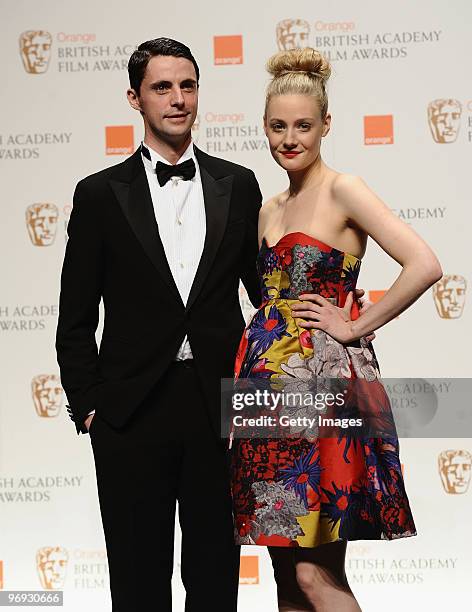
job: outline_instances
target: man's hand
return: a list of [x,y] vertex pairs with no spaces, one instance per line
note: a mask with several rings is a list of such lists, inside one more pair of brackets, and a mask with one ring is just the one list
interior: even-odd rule
[[[361,305],[359,312],[360,315],[364,314],[369,307],[373,305],[373,302],[369,301],[367,298],[363,298],[365,291],[362,289],[356,289],[355,292],[356,297],[359,301]],[[365,338],[367,342],[371,342],[375,339],[376,335],[373,331],[372,334],[367,335]]]
[[95,415],[94,414],[90,414],[84,422],[85,425],[88,431],[90,430],[91,423]]

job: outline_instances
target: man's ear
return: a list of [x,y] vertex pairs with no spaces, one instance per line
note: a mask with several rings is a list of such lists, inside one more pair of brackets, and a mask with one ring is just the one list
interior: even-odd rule
[[127,94],[127,98],[129,103],[132,108],[138,111],[141,111],[141,107],[139,101],[139,97],[135,90],[131,88],[129,88],[126,93]]

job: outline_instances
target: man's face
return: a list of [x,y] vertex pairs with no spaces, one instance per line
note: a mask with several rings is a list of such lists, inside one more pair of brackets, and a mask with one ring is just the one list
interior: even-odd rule
[[450,278],[444,278],[440,283],[434,286],[434,296],[437,309],[441,317],[451,319],[460,317],[464,308],[466,288],[465,284],[465,280]]
[[139,94],[132,89],[128,90],[128,99],[132,107],[140,111],[143,116],[146,128],[150,129],[155,137],[167,143],[174,144],[181,142],[189,134],[196,117],[198,109],[198,87],[195,69],[191,61],[187,59],[169,56],[154,56],[148,63],[140,89]]
[[48,417],[57,416],[61,408],[62,400],[62,388],[57,377],[55,376],[51,376],[44,380],[38,380],[37,378],[33,380],[33,396],[37,412],[39,416],[46,416]]
[[302,21],[294,21],[289,23],[282,29],[278,38],[278,45],[280,50],[288,50],[296,48],[303,48],[308,45],[309,29],[308,24]]
[[446,143],[453,142],[456,140],[460,126],[461,110],[458,105],[451,103],[446,103],[433,109],[431,113],[430,122],[432,132],[435,141],[441,143]]
[[471,474],[471,462],[463,455],[457,454],[445,468],[445,475],[447,480],[449,491],[457,494],[464,493],[467,491],[469,485]]
[[29,209],[28,224],[28,228],[33,244],[40,246],[49,246],[54,242],[57,226],[58,215],[57,206],[46,205],[34,205]]
[[25,68],[28,72],[37,74],[46,72],[49,63],[51,44],[51,38],[49,34],[45,32],[39,32],[31,37],[24,37],[22,40],[22,55]]

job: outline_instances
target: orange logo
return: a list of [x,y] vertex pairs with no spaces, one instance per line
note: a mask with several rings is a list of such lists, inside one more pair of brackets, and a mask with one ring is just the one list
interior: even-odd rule
[[386,292],[386,290],[369,290],[368,298],[372,303],[376,303],[377,302],[383,297]]
[[36,564],[41,584],[44,589],[59,589],[63,588],[66,575],[67,565],[69,556],[67,550],[61,547],[43,547],[38,550],[36,556]]
[[440,476],[445,492],[449,494],[462,494],[467,492],[470,482],[471,477],[472,457],[471,453],[466,450],[445,450],[440,453],[438,459],[438,466]]
[[443,144],[453,142],[456,140],[460,127],[462,109],[462,105],[458,100],[452,99],[438,99],[429,103],[427,110],[428,114],[428,122],[432,136],[435,142]]
[[108,126],[105,128],[106,144],[106,155],[125,155],[133,153],[134,149],[134,127],[130,125],[126,126]]
[[214,64],[218,65],[239,64],[243,64],[243,48],[242,35],[235,35],[231,36],[214,36]]
[[58,415],[62,406],[63,392],[59,377],[53,374],[44,374],[33,377],[31,385],[33,399],[36,410],[38,416],[43,417],[54,417]]
[[364,116],[364,145],[375,145],[392,144],[394,143],[393,132],[393,115],[385,115],[381,116]]
[[3,562],[4,561],[0,560],[0,589],[2,589],[4,588],[3,573]]
[[36,203],[27,207],[26,212],[26,223],[29,235],[34,246],[48,246],[52,245],[55,239],[59,212],[57,206],[51,203]]
[[259,556],[248,556],[242,555],[240,559],[240,569],[239,584],[250,585],[259,584]]
[[20,53],[24,67],[27,73],[32,74],[38,74],[45,73],[48,69],[51,53],[52,37],[49,32],[41,30],[24,31],[19,38]]
[[450,319],[458,318],[462,315],[465,303],[466,290],[467,286],[466,279],[461,275],[452,275],[446,274],[432,286],[433,297],[437,312],[441,318]]

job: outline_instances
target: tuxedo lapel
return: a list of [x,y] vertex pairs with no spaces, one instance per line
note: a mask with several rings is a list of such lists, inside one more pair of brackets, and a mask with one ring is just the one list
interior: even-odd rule
[[166,283],[176,299],[183,305],[182,300],[172,275],[159,234],[149,187],[140,152],[138,151],[128,160],[129,166],[123,165],[129,172],[127,177],[125,172],[123,178],[110,179],[110,185],[128,222],[147,255],[152,262],[162,278]]
[[204,154],[195,147],[195,151],[200,171],[204,200],[206,223],[206,232],[203,251],[191,289],[186,308],[189,309],[195,301],[202,288],[211,268],[224,233],[227,221],[230,203],[233,179],[233,175],[218,176],[208,161],[213,159]]

